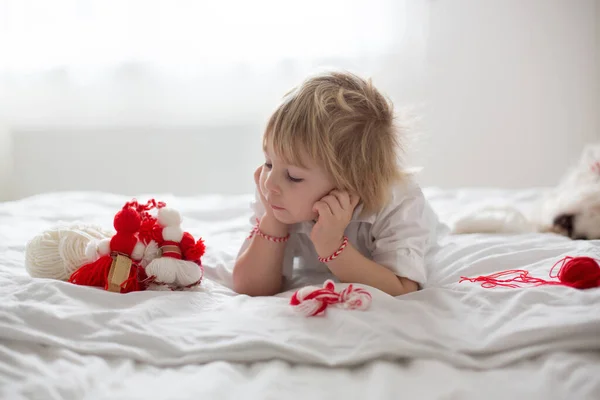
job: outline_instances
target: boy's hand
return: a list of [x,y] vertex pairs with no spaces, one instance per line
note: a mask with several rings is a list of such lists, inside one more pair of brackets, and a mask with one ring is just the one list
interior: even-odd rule
[[261,202],[265,210],[266,214],[273,214],[273,211],[266,200],[266,199],[263,194],[260,185],[260,177],[262,172],[263,166],[264,165],[261,165],[255,170],[254,175],[254,179],[259,196]]
[[318,218],[317,222],[313,228],[310,236],[317,252],[320,257],[327,257],[336,251],[340,246],[343,240],[344,232],[352,217],[355,208],[359,201],[359,197],[340,190],[333,190],[327,195],[315,203],[312,210],[318,213]]
[[260,200],[266,213],[262,216],[259,216],[260,220],[260,229],[266,234],[273,236],[285,236],[288,231],[288,225],[283,223],[276,219],[273,213],[273,210],[267,201],[262,192],[260,185],[260,178],[263,168],[263,164],[254,171],[254,178]]

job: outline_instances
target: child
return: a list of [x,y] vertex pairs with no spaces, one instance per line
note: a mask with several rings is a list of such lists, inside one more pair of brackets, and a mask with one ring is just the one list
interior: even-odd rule
[[335,72],[313,76],[287,94],[268,122],[263,138],[265,161],[254,173],[257,195],[253,208],[253,222],[259,221],[240,250],[233,271],[233,284],[236,292],[254,296],[274,295],[281,291],[284,277],[292,277],[294,257],[298,257],[307,269],[329,270],[340,281],[369,285],[394,296],[416,291],[426,280],[426,255],[437,239],[437,218],[424,198],[420,189],[399,166],[400,138],[394,119],[392,106],[370,82],[352,74]]

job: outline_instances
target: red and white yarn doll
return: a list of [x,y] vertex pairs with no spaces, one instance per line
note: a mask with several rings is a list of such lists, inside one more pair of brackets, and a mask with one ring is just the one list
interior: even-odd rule
[[114,217],[114,227],[117,233],[111,238],[98,241],[91,241],[86,249],[86,256],[93,261],[83,265],[71,274],[68,281],[78,285],[101,287],[111,292],[126,293],[145,289],[144,281],[147,277],[144,270],[139,263],[144,254],[145,246],[138,238],[137,234],[141,224],[141,216],[131,203],[127,203]]
[[158,209],[156,226],[152,229],[152,236],[158,245],[160,256],[151,260],[145,268],[146,274],[149,278],[149,289],[158,290],[181,290],[191,288],[199,285],[203,277],[203,269],[201,263],[201,258],[205,251],[205,247],[202,237],[197,242],[190,233],[184,232],[181,226],[182,219],[178,211],[167,207]]
[[369,308],[372,300],[372,296],[367,290],[350,284],[340,292],[337,292],[333,280],[327,280],[322,287],[308,286],[300,289],[293,294],[290,300],[290,305],[292,305],[298,313],[308,317],[313,316],[324,315],[325,311],[328,306],[333,306],[345,309],[365,310]]

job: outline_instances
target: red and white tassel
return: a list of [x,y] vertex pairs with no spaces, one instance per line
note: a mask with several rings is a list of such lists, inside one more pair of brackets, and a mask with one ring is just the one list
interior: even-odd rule
[[331,280],[327,280],[324,284],[322,288],[310,286],[300,289],[293,294],[290,300],[290,304],[294,307],[296,311],[305,316],[316,316],[324,313],[326,309],[329,305],[336,306],[345,309],[365,310],[369,308],[372,298],[371,294],[364,289],[350,285],[339,293],[335,289],[335,283]]

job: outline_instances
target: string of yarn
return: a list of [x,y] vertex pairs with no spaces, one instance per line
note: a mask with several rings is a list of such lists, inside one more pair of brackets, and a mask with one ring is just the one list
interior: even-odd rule
[[25,250],[25,267],[30,276],[37,278],[43,278],[63,280],[67,280],[73,272],[83,264],[90,261],[86,256],[86,247],[91,240],[99,240],[111,237],[113,233],[105,230],[95,225],[88,225],[76,223],[57,227],[43,231],[28,241]]
[[356,287],[351,284],[339,293],[335,291],[335,285],[333,281],[327,279],[322,288],[308,286],[297,291],[291,296],[290,303],[298,313],[308,317],[311,316],[323,315],[328,306],[334,306],[346,309],[367,310],[372,302],[372,297],[370,293],[364,289]]
[[[519,288],[525,285],[541,286],[546,285],[555,285],[566,286],[579,289],[587,289],[596,287],[600,287],[600,265],[597,260],[591,257],[575,257],[567,256],[556,262],[549,271],[549,277],[556,280],[548,280],[531,276],[528,270],[514,269],[503,271],[488,275],[475,277],[461,277],[459,283],[464,281],[475,282],[481,282],[481,286],[485,288],[493,288],[498,286],[502,287]],[[557,272],[554,271],[558,268]]]

